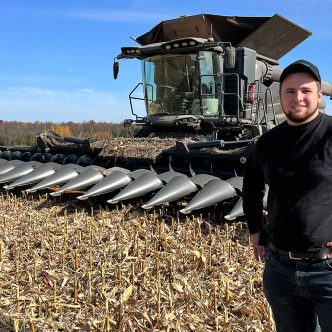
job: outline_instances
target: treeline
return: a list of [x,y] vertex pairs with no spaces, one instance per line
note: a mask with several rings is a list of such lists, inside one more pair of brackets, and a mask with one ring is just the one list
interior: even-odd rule
[[116,123],[98,122],[92,121],[80,123],[68,122],[59,123],[45,122],[28,122],[6,121],[0,120],[0,145],[33,145],[36,141],[35,136],[43,132],[52,131],[62,136],[69,136],[81,138],[85,138],[94,137],[100,140],[123,136],[124,137],[132,137],[136,128],[126,128],[120,123]]

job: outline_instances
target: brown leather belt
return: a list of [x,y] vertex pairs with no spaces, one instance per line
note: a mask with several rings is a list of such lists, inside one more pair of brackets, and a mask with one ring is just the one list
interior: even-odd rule
[[329,258],[327,254],[332,253],[332,247],[328,247],[324,246],[313,251],[298,252],[294,252],[286,251],[276,248],[272,243],[269,243],[268,247],[271,251],[276,253],[282,256],[286,256],[291,259],[298,260],[306,259],[317,260],[325,260]]

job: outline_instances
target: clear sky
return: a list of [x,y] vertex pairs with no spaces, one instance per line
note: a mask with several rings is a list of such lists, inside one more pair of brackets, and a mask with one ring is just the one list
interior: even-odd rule
[[[295,60],[303,58],[315,63],[320,69],[323,80],[332,82],[332,32],[332,1],[324,0],[264,0],[244,1],[206,0],[202,1],[174,0],[161,1],[151,0],[128,0],[124,1],[102,0],[0,0],[0,119],[5,120],[30,121],[52,121],[57,122],[70,121],[79,122],[93,120],[97,121],[118,122],[131,117],[128,94],[141,79],[140,61],[130,60],[121,61],[119,78],[114,81],[112,72],[113,58],[120,53],[121,46],[131,46],[136,44],[130,37],[136,37],[146,32],[161,21],[181,16],[204,13],[240,16],[271,16],[278,13],[310,31],[314,34],[281,59],[279,64],[283,67]],[[332,114],[332,102],[327,99],[327,113]]]

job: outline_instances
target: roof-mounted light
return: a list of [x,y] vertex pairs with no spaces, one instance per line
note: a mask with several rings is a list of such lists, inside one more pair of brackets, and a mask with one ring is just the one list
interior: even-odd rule
[[184,39],[170,42],[164,43],[161,47],[167,50],[182,48],[189,47],[193,47],[199,44],[199,42],[193,39],[189,39],[188,37],[188,39]]

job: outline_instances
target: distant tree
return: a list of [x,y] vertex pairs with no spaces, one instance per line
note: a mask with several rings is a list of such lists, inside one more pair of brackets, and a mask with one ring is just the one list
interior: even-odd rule
[[62,136],[69,136],[83,138],[93,137],[100,140],[106,140],[115,137],[123,136],[126,137],[132,137],[136,131],[135,127],[125,128],[122,123],[114,123],[90,121],[81,123],[67,122],[62,123],[42,122],[38,121],[32,122],[28,122],[6,121],[0,120],[0,145],[25,145],[29,146],[36,143],[36,136],[42,132],[53,131]]
[[63,123],[64,124],[59,124],[51,126],[51,130],[61,136],[70,136],[72,135],[69,126]]

